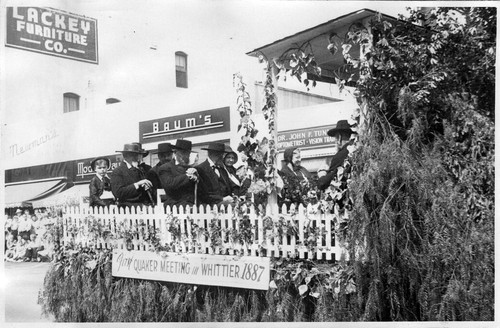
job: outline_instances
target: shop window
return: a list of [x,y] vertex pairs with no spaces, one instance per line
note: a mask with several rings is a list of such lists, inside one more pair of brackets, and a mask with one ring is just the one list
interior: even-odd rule
[[176,86],[179,87],[186,88],[188,87],[187,72],[187,56],[188,55],[183,52],[177,52],[175,53],[176,75]]
[[107,98],[106,101],[106,105],[117,103],[122,102],[118,99],[114,98]]
[[66,113],[75,111],[79,111],[79,104],[80,96],[74,93],[64,93],[63,96],[63,112]]

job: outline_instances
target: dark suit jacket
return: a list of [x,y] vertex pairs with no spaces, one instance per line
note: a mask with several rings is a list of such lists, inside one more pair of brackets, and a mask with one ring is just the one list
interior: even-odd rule
[[144,173],[147,173],[150,169],[151,171],[152,167],[144,162],[142,162],[137,166],[142,169]]
[[231,189],[228,182],[227,174],[223,167],[219,168],[219,171],[222,177],[218,177],[212,168],[207,160],[206,160],[194,168],[198,169],[197,170],[200,178],[198,189],[198,199],[200,203],[213,205],[221,202],[224,196],[231,195]]
[[164,205],[177,206],[193,205],[194,203],[195,182],[187,177],[186,171],[189,166],[185,166],[177,165],[173,162],[168,162],[168,163],[161,165],[159,169],[159,177],[161,184],[165,191],[165,198]]
[[347,143],[334,155],[331,161],[330,166],[326,175],[318,179],[318,189],[322,190],[326,189],[330,184],[333,179],[337,173],[337,168],[343,164],[349,153],[347,147],[352,143]]
[[110,177],[111,183],[111,189],[113,194],[117,200],[119,205],[127,206],[150,205],[149,197],[145,190],[141,187],[137,189],[135,188],[134,183],[139,181],[145,178],[144,172],[140,171],[137,169],[128,169],[126,163],[122,162],[118,167],[114,169]]
[[147,179],[151,181],[153,185],[153,189],[157,190],[155,189],[161,188],[161,182],[158,175],[160,166],[161,166],[161,163],[157,163],[157,164],[148,171],[147,171],[145,175]]
[[283,165],[281,171],[279,172],[282,176],[294,178],[306,178],[310,182],[312,177],[310,172],[306,169],[300,165],[294,172],[287,164]]
[[110,179],[104,176],[102,181],[95,175],[90,182],[89,187],[89,206],[106,206],[110,205],[110,200],[100,200],[104,190],[111,191]]
[[[158,189],[162,188],[162,184],[160,180],[159,173],[159,169],[162,164],[159,162],[153,167],[148,171],[146,173],[145,177],[152,182],[153,186],[151,190],[152,196],[155,202],[156,202],[157,196],[157,189]],[[163,203],[165,201],[165,197],[162,194],[161,198]]]

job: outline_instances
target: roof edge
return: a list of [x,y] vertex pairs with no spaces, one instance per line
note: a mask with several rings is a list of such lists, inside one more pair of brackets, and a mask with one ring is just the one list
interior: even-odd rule
[[[275,41],[260,47],[250,51],[246,53],[246,55],[253,56],[253,54],[265,48],[294,37],[302,33],[304,33],[318,28],[329,24],[338,20],[340,20],[349,16],[366,11],[375,14],[379,12],[371,9],[366,8],[362,8],[362,9],[343,15],[323,23],[307,29],[298,32]],[[382,16],[395,20],[399,19],[392,16],[381,13]]]

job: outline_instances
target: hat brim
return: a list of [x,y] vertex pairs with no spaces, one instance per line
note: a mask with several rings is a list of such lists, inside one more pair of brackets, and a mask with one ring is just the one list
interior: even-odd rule
[[332,128],[334,129],[330,129],[327,133],[328,136],[332,136],[333,137],[336,132],[347,132],[354,133],[354,131],[352,129],[348,128]]
[[171,146],[173,151],[178,150],[182,150],[186,151],[195,152],[191,149],[188,149],[180,147],[173,145]]
[[166,151],[161,151],[155,150],[151,151],[151,154],[168,153],[173,153],[174,149],[175,150],[173,146],[171,149],[172,150]]
[[199,148],[202,150],[207,150],[223,153],[229,153],[225,150],[221,150],[209,148]]
[[134,151],[124,150],[120,150],[115,152],[122,153],[132,153],[141,154],[145,154],[141,151]]

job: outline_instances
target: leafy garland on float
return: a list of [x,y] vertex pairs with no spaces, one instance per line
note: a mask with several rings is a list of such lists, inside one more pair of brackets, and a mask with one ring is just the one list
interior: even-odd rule
[[[326,238],[325,225],[314,226],[312,220],[306,220],[303,227],[305,237],[299,238],[299,226],[296,219],[297,211],[292,207],[289,221],[281,214],[276,220],[268,216],[263,219],[263,241],[257,241],[254,231],[255,227],[244,210],[234,216],[242,215],[237,227],[222,228],[220,224],[220,214],[215,214],[208,224],[207,228],[200,227],[192,217],[188,216],[186,231],[181,232],[180,227],[181,222],[178,217],[172,214],[168,214],[166,220],[167,230],[170,234],[169,241],[165,242],[159,229],[149,225],[142,219],[132,223],[128,220],[116,220],[116,232],[111,231],[109,224],[104,224],[102,220],[91,215],[84,218],[82,225],[69,218],[65,226],[60,219],[53,229],[54,239],[61,241],[64,237],[61,232],[67,231],[64,248],[68,250],[73,250],[85,248],[99,249],[110,248],[118,248],[120,243],[124,243],[127,250],[142,249],[159,253],[168,252],[178,252],[185,248],[188,253],[201,251],[200,238],[205,238],[210,241],[209,246],[212,253],[231,251],[238,252],[242,249],[224,246],[224,244],[241,245],[245,248],[253,244],[259,244],[259,251],[267,251],[266,239],[272,239],[277,245],[283,245],[282,236],[295,237],[298,245],[304,246],[308,252],[315,253],[322,250],[317,241]],[[298,249],[295,254],[287,254],[292,257],[298,256]],[[310,207],[310,212],[314,211]]]
[[253,197],[252,205],[266,207],[269,194],[280,189],[278,173],[276,166],[276,160],[275,119],[276,97],[274,87],[272,80],[271,69],[269,64],[266,70],[266,82],[264,87],[266,102],[262,109],[263,114],[268,124],[269,138],[265,137],[260,140],[257,137],[258,131],[252,118],[252,105],[249,94],[246,90],[246,85],[241,74],[237,73],[233,75],[233,83],[235,86],[237,94],[237,109],[240,115],[240,123],[238,126],[238,132],[241,136],[237,151],[243,154],[242,159],[248,166],[248,176],[252,181],[248,191]]

